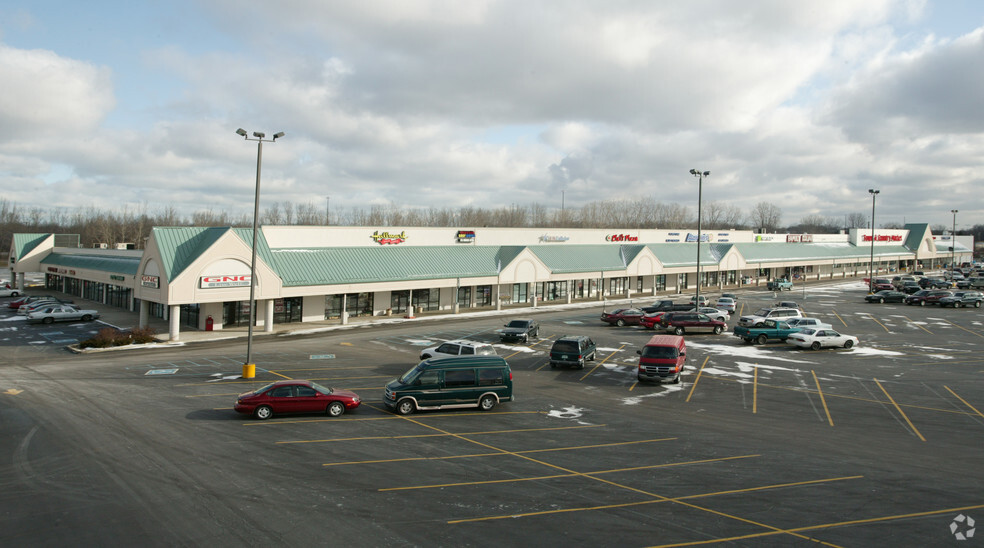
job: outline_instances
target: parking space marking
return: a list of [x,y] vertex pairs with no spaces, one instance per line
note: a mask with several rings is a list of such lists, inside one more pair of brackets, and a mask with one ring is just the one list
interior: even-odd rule
[[980,417],[984,418],[984,414],[972,405],[966,401],[952,390],[948,386],[944,385],[944,388],[948,391],[955,397],[958,399],[965,405],[974,411]]
[[578,381],[582,381],[590,375],[599,367],[622,350],[627,344],[623,343],[617,349],[601,360],[590,370],[581,377]]
[[[455,455],[435,457],[413,457],[394,459],[375,460],[363,461],[352,461],[332,463],[326,463],[322,466],[331,466],[386,463],[412,461],[443,460],[478,457],[495,456],[508,456],[510,453],[496,452],[491,453],[484,453],[465,455]],[[673,437],[671,438],[662,438],[630,441],[567,447],[550,448],[515,451],[512,453],[522,454],[552,452],[620,446],[668,441],[675,441],[679,438]]]
[[913,320],[906,316],[902,316],[902,317],[913,325],[923,330],[931,335],[934,334],[931,332],[920,324],[920,322],[917,322]]
[[875,318],[872,314],[868,313],[862,313],[865,315],[870,319],[874,321],[880,325],[886,332],[890,332],[890,330],[881,322]]
[[816,374],[814,370],[811,370],[813,377],[817,387],[817,392],[819,395],[826,415],[830,426],[834,426],[834,424],[827,405]]
[[702,375],[705,367],[709,360],[709,356],[707,356],[702,364],[694,381],[690,392],[689,392],[685,402],[690,402],[691,398]]
[[959,512],[984,508],[984,504],[938,510],[886,516],[822,524],[793,528],[783,531],[773,531],[743,535],[725,538],[671,544],[657,545],[652,548],[663,548],[692,546],[712,544],[772,536],[777,534],[806,532],[864,524],[877,523],[904,519],[908,519]]
[[[630,502],[590,507],[561,509],[476,518],[472,518],[449,521],[449,524],[479,521],[487,521],[565,513],[621,508],[696,499],[745,493],[758,492],[768,490],[819,484],[858,479],[862,479],[865,476],[851,476],[775,484],[739,489],[690,495],[663,499]],[[721,540],[712,540],[704,542],[721,542]]]
[[[511,478],[465,482],[382,488],[377,489],[382,492],[415,490],[424,489],[440,489],[451,487],[513,483],[575,477],[589,477],[593,479],[595,475],[636,471],[687,465],[712,463],[761,457],[757,454],[752,454],[687,461],[630,467],[617,469],[609,469],[586,472],[570,471],[566,473],[549,475],[518,478]],[[503,455],[511,455],[522,456],[521,452],[504,452]],[[484,518],[477,518],[474,520],[481,520]],[[562,470],[565,468],[557,467]]]
[[981,334],[958,325],[947,319],[943,320],[949,324],[968,333],[984,338],[984,335]]
[[838,314],[837,314],[836,310],[832,310],[833,315],[845,326],[843,327],[848,327],[848,326],[841,316]]
[[757,363],[754,368],[753,389],[753,403],[752,410],[753,414],[757,414],[757,402],[758,380],[758,374],[759,368]]
[[908,417],[894,400],[881,383],[877,379],[873,379],[878,386],[882,390],[899,413],[905,420],[913,431],[921,440],[925,442],[926,440],[919,431],[914,425]]
[[[308,440],[290,440],[273,442],[278,445],[322,443],[328,443],[348,441],[359,441],[389,439],[407,439],[424,438],[447,437],[459,437],[469,435],[487,435],[526,432],[553,431],[605,427],[605,423],[598,425],[584,425],[561,427],[553,427],[488,431],[480,431],[457,433],[446,432],[430,425],[422,425],[428,428],[442,433],[390,436],[378,436],[343,438]],[[485,445],[478,442],[472,442],[482,445]]]

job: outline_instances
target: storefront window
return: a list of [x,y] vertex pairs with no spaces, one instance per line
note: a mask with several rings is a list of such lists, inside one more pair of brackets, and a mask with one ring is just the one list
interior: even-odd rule
[[556,282],[545,282],[545,287],[543,297],[544,301],[549,301],[561,299],[565,299],[567,296],[567,290],[568,282],[564,281],[560,281]]
[[490,306],[493,304],[492,299],[492,285],[483,285],[481,286],[476,286],[475,288],[476,306]]
[[298,322],[302,320],[302,306],[303,298],[299,297],[291,298],[276,299],[273,301],[274,311],[274,324]]
[[512,303],[524,303],[528,301],[528,283],[518,283],[512,285]]
[[628,280],[627,277],[619,277],[615,278],[609,278],[609,293],[607,294],[613,295],[618,294],[625,293]]
[[457,290],[457,304],[460,306],[458,307],[467,308],[471,306],[471,301],[472,287],[459,287]]
[[183,326],[188,326],[197,329],[199,324],[200,308],[198,304],[185,304],[180,306],[180,321]]
[[688,275],[685,273],[678,274],[677,287],[678,291],[686,289],[689,287],[688,280]]
[[393,291],[391,294],[391,303],[390,307],[393,313],[402,313],[407,311],[409,304],[410,292],[408,289],[403,291]]
[[[345,295],[346,307],[349,316],[371,316],[373,313],[373,293],[354,293]],[[325,319],[339,319],[341,315],[343,295],[327,295],[325,302]]]
[[657,291],[666,291],[666,275],[655,275],[655,287]]
[[440,309],[440,288],[434,289],[426,289],[414,290],[412,294],[413,300],[413,306],[418,310],[431,311]]

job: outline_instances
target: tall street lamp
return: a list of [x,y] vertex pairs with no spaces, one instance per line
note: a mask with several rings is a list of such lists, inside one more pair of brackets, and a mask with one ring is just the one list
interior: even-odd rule
[[868,189],[868,191],[871,195],[872,199],[871,235],[871,248],[869,267],[869,293],[873,293],[874,279],[875,275],[873,258],[874,254],[875,232],[875,203],[876,197],[881,191],[877,189]]
[[690,173],[698,178],[698,203],[697,248],[697,275],[695,299],[695,308],[698,312],[700,308],[700,285],[701,281],[700,274],[700,245],[702,240],[701,225],[702,218],[701,216],[702,194],[702,178],[710,175],[709,171],[702,171],[695,169],[691,169]]
[[953,215],[953,223],[951,233],[951,282],[955,281],[954,280],[955,252],[955,246],[956,242],[955,237],[956,236],[955,231],[956,214],[959,212],[955,209],[950,211]]
[[272,139],[265,139],[265,134],[261,132],[253,132],[251,139],[247,134],[246,130],[239,128],[235,132],[245,139],[257,142],[257,162],[253,220],[252,235],[252,253],[250,267],[250,314],[248,330],[246,361],[243,365],[243,378],[255,378],[255,366],[252,362],[251,355],[253,331],[256,315],[255,297],[256,277],[256,266],[260,189],[262,158],[262,147],[264,142],[274,142],[285,135],[283,131],[273,135]]

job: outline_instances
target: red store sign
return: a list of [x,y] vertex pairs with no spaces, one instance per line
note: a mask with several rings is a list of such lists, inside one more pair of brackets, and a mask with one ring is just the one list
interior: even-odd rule
[[611,235],[606,235],[605,239],[609,242],[638,242],[638,237],[625,234],[613,234]]
[[[904,238],[900,235],[878,235],[876,234],[874,238],[874,242],[902,242]],[[870,235],[862,235],[862,242],[872,242],[872,236]]]

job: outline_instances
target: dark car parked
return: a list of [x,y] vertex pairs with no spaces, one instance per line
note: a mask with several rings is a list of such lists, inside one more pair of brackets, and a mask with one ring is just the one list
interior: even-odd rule
[[943,289],[951,287],[950,282],[940,277],[924,277],[918,282],[921,287],[925,289]]
[[904,302],[908,305],[917,305],[924,306],[927,304],[937,304],[941,298],[951,296],[953,292],[942,290],[922,290],[911,295],[907,296]]
[[913,282],[905,281],[898,290],[906,294],[912,294],[922,289],[918,282]]
[[570,366],[583,369],[586,361],[594,361],[596,358],[596,345],[589,337],[581,335],[565,335],[555,341],[550,351],[550,366],[553,368],[560,366]]
[[887,290],[883,290],[865,296],[865,301],[870,303],[873,302],[881,303],[892,302],[903,303],[906,297],[906,293],[899,291]]
[[629,308],[631,309],[617,309],[610,312],[603,312],[601,316],[601,320],[607,323],[621,327],[627,325],[639,325],[641,320],[645,314],[641,309]]
[[708,316],[704,314],[694,313],[674,313],[672,314],[666,314],[661,322],[662,327],[668,331],[676,335],[683,335],[686,333],[709,333],[720,334],[727,328],[726,323],[718,320],[713,320]]
[[537,322],[531,319],[520,319],[513,320],[506,324],[499,334],[501,341],[520,341],[524,343],[528,342],[530,338],[538,338],[538,332],[539,326]]
[[980,308],[984,299],[984,294],[977,291],[957,291],[952,296],[941,298],[938,303],[941,307],[951,306],[955,308],[966,307],[972,306],[976,308]]

